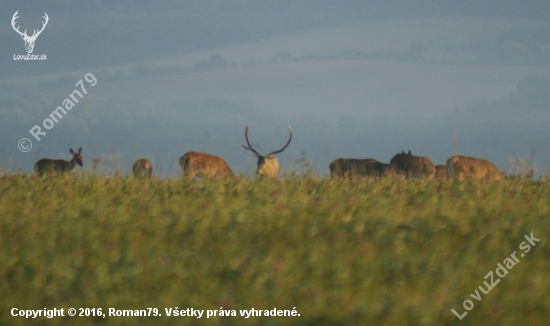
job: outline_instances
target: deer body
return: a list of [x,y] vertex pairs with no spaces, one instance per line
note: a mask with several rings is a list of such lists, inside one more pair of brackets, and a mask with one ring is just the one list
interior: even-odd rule
[[134,177],[135,178],[143,178],[141,177],[150,178],[152,175],[153,167],[149,160],[145,159],[138,159],[134,164],[132,169]]
[[407,177],[420,178],[425,178],[430,179],[435,175],[436,171],[435,167],[433,163],[429,158],[425,157],[416,156],[412,155],[411,151],[409,149],[408,153],[404,153],[404,152],[396,154],[391,160],[391,164],[396,172],[405,174]]
[[353,177],[378,177],[383,176],[391,170],[391,165],[382,163],[374,159],[351,159],[339,158],[330,163],[329,167],[332,179],[336,178]]
[[435,177],[439,179],[446,179],[447,177],[447,168],[445,164],[441,164],[443,165],[436,165],[435,168],[436,170]]
[[81,147],[76,154],[71,148],[69,153],[74,156],[70,161],[66,161],[61,159],[53,160],[55,159],[42,159],[35,163],[34,168],[35,174],[41,177],[47,174],[67,174],[71,172],[78,163],[79,166],[83,166],[82,157],[81,153],[82,149]]
[[502,174],[494,164],[487,160],[459,155],[454,155],[447,160],[447,175],[448,177],[480,179],[492,179],[497,180],[501,178]]
[[185,154],[179,159],[179,163],[182,168],[185,177],[192,179],[196,176],[203,178],[220,177],[228,176],[233,178],[235,175],[222,157],[199,152],[190,151]]

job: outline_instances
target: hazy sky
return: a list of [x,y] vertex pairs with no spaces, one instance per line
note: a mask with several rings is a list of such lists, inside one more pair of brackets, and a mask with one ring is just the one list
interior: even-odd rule
[[[288,124],[294,129],[294,140],[280,156],[283,170],[290,171],[306,168],[298,160],[304,156],[319,173],[328,174],[328,164],[337,157],[374,158],[386,163],[402,149],[431,158],[438,165],[454,153],[492,159],[501,170],[511,170],[509,158],[528,158],[533,151],[540,174],[550,167],[550,106],[550,1],[527,1],[405,1],[216,1],[114,1],[32,1],[26,2],[0,1],[0,131],[0,167],[9,172],[20,168],[29,173],[35,161],[42,157],[70,159],[69,148],[83,148],[84,167],[78,169],[85,174],[93,169],[110,173],[116,168],[127,174],[134,160],[142,156],[151,159],[160,175],[177,175],[177,159],[191,149],[223,156],[234,170],[249,175],[255,171],[255,159],[239,145],[244,142],[244,127],[251,124],[250,139],[258,150],[268,152],[282,147],[288,136]],[[17,60],[27,53],[22,37],[12,28],[12,19],[17,10],[16,27],[30,35],[43,27],[45,12],[50,20],[36,40],[32,54],[48,60]],[[84,86],[87,93],[48,130],[43,121],[76,90]],[[24,154],[17,147],[22,137],[32,141],[32,149]],[[39,142],[28,131],[37,124],[46,133]],[[98,80],[94,87],[88,82],[92,75]]]

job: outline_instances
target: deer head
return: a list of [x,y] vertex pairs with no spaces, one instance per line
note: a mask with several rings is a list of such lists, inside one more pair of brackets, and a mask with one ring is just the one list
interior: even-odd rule
[[18,12],[17,10],[13,15],[12,19],[11,24],[14,30],[19,34],[20,34],[25,43],[25,47],[28,54],[32,53],[34,48],[35,42],[37,38],[41,33],[43,31],[49,20],[49,16],[45,13],[43,17],[45,20],[41,29],[37,30],[35,29],[32,36],[28,36],[26,33],[27,29],[23,32],[19,32],[19,27],[16,27],[16,21],[18,17],[19,19]]
[[82,147],[81,149],[80,147],[78,152],[74,152],[71,148],[70,150],[70,154],[73,155],[73,159],[69,162],[73,164],[72,165],[70,168],[71,170],[75,163],[79,165],[79,166],[83,166],[82,157],[81,152],[82,154]]

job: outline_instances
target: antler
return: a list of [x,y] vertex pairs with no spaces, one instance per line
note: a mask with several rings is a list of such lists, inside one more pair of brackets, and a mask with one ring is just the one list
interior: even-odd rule
[[19,27],[16,27],[16,20],[20,17],[16,15],[18,15],[18,11],[16,11],[13,16],[12,19],[11,24],[14,30],[22,36],[27,36],[26,31],[25,29],[25,32],[21,32],[19,31]]
[[283,151],[290,143],[292,139],[293,133],[292,129],[291,128],[289,124],[290,136],[290,137],[288,141],[283,148],[277,151],[274,151],[267,154],[265,155],[271,155],[279,153]]
[[41,33],[43,31],[49,20],[49,18],[47,14],[45,12],[45,16],[42,17],[45,19],[45,22],[43,22],[43,25],[40,31],[34,30],[34,32],[32,36],[29,38],[37,38]]
[[257,151],[253,149],[250,143],[248,137],[248,133],[249,127],[247,124],[245,131],[245,136],[248,146],[249,147],[247,147],[243,145],[242,144],[243,148],[244,148],[251,151],[252,152],[254,156],[259,157],[257,156],[261,156]]

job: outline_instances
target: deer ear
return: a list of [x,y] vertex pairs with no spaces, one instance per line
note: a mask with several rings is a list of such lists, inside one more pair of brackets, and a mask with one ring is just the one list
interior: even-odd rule
[[79,148],[78,154],[80,154],[82,152],[82,148]]
[[76,153],[71,149],[70,150],[70,154],[73,155]]

